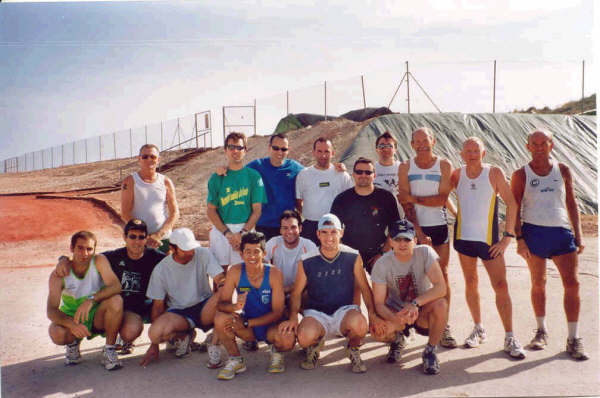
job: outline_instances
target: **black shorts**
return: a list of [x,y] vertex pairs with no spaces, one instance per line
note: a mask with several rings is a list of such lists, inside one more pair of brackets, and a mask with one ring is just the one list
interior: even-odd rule
[[212,328],[213,324],[207,325],[203,325],[201,322],[201,314],[204,307],[208,300],[208,299],[205,300],[188,308],[181,309],[169,308],[167,311],[181,316],[185,318],[188,322],[190,329],[199,328],[206,332]]
[[426,235],[432,239],[432,246],[436,246],[448,243],[449,241],[448,227],[447,223],[442,225],[430,226],[422,226],[421,229]]
[[485,261],[493,259],[489,253],[490,247],[491,246],[483,242],[463,240],[454,240],[454,249],[458,252],[464,255],[471,257],[478,257]]
[[430,329],[421,327],[415,324],[410,324],[412,325],[406,325],[403,331],[402,332],[407,338],[410,334],[410,328],[414,329],[417,333],[423,336],[429,336],[429,330]]
[[148,304],[145,303],[141,304],[129,304],[125,298],[124,303],[124,311],[129,311],[134,313],[138,315],[142,318],[143,323],[151,323],[151,317],[152,303]]

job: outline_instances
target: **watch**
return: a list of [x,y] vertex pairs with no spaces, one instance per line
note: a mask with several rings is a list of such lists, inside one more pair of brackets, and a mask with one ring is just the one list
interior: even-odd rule
[[243,318],[245,319],[243,319],[243,324],[244,328],[248,328],[249,324],[248,319]]
[[504,231],[503,234],[504,237],[508,237],[515,238],[516,236],[514,234]]
[[95,302],[95,296],[93,293],[91,296],[90,294],[87,298]]
[[413,299],[411,302],[411,304],[415,306],[418,310],[419,309],[421,308],[419,304],[417,303],[416,299]]

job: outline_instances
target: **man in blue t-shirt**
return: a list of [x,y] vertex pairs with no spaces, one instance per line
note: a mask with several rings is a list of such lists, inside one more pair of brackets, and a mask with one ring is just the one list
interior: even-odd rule
[[262,178],[267,196],[267,203],[262,205],[262,214],[256,225],[256,230],[264,234],[267,241],[273,237],[279,235],[280,227],[280,216],[284,210],[293,210],[296,204],[295,191],[295,185],[296,177],[300,171],[304,168],[301,164],[294,160],[287,158],[289,151],[289,142],[287,136],[282,133],[271,135],[269,142],[269,157],[257,159],[250,162],[247,166],[259,172]]

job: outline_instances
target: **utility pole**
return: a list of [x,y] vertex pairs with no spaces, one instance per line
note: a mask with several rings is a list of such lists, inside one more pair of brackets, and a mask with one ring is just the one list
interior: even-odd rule
[[406,63],[406,73],[407,91],[407,113],[410,114],[410,98],[409,79],[409,64],[407,60]]

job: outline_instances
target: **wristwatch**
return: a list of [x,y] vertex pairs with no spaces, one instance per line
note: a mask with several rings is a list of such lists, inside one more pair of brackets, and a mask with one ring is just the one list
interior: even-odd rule
[[90,294],[87,298],[95,302],[95,296],[93,293],[91,296]]
[[515,238],[516,236],[514,234],[504,231],[503,234],[504,237],[508,237]]
[[248,328],[249,324],[248,319],[243,318],[245,319],[243,319],[243,324],[244,328]]
[[417,303],[416,299],[413,299],[411,302],[411,304],[415,306],[418,310],[419,309],[421,308],[419,304]]

